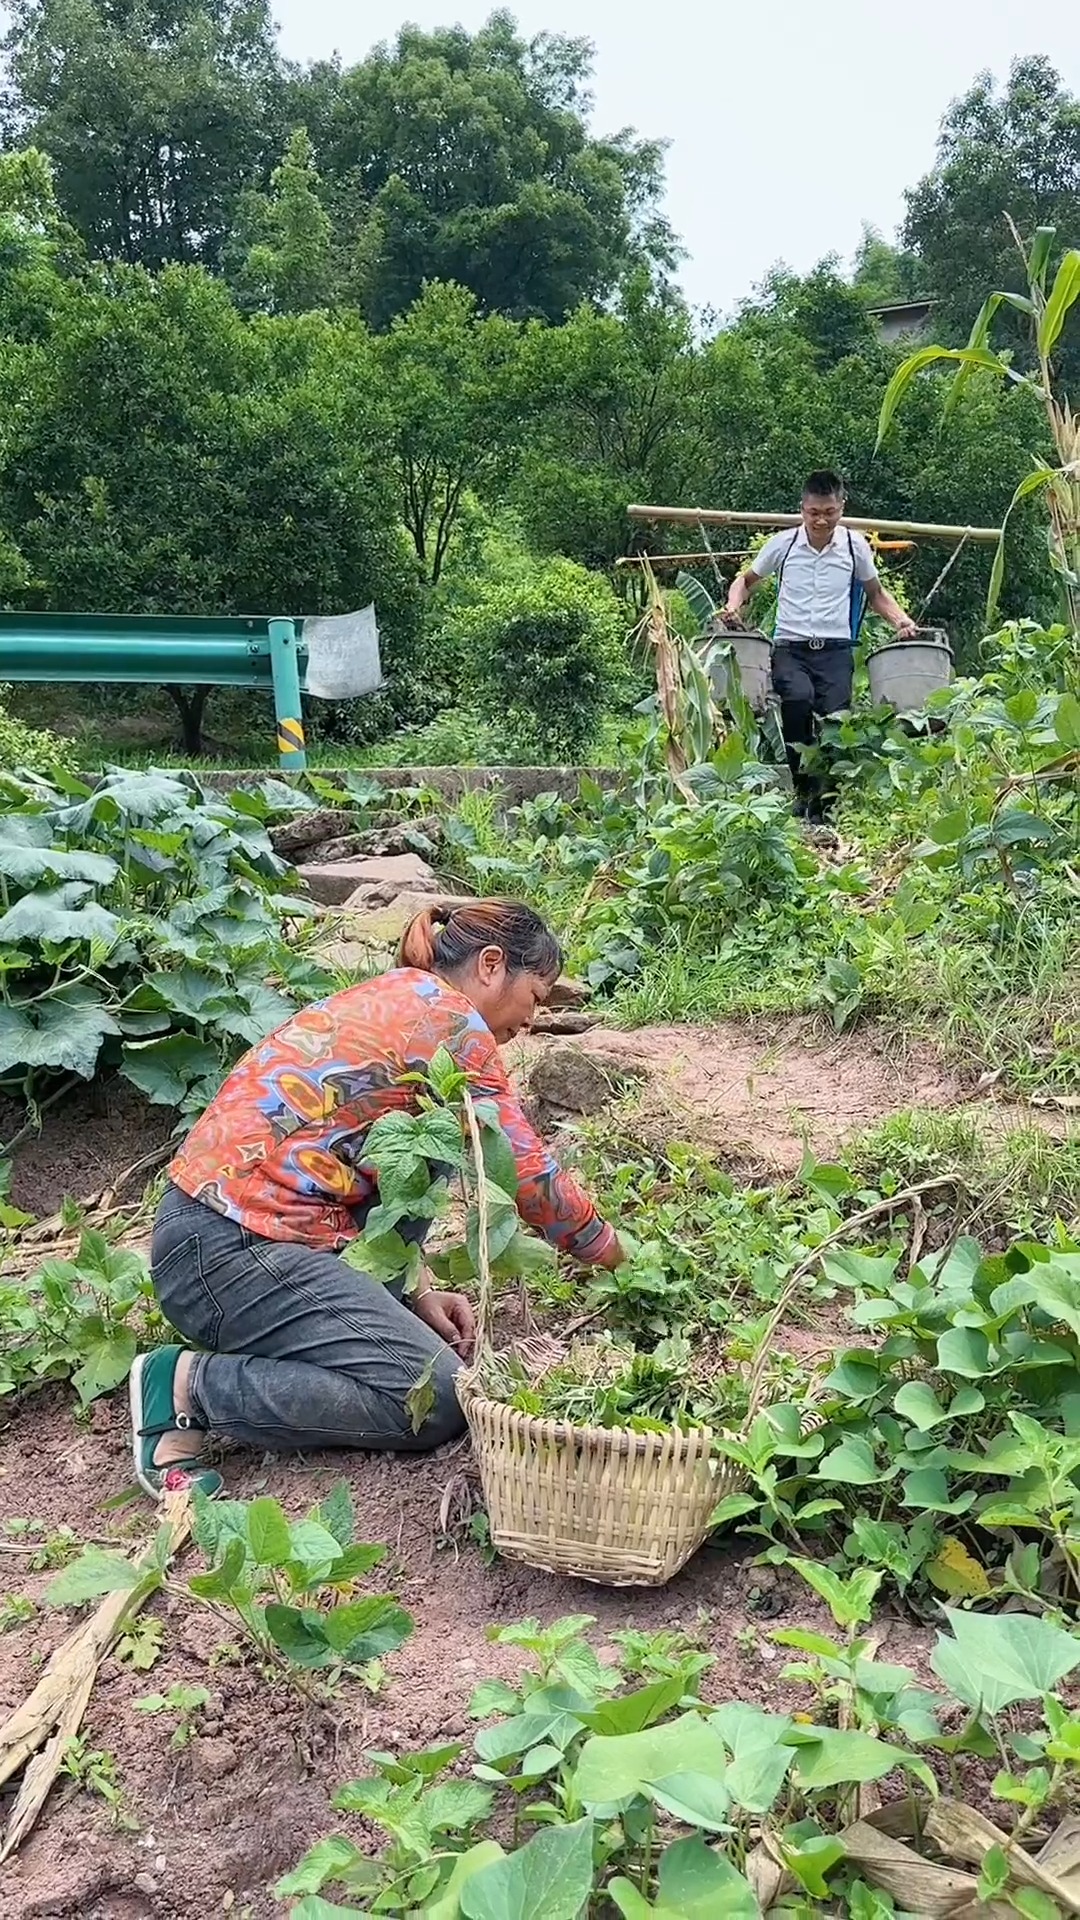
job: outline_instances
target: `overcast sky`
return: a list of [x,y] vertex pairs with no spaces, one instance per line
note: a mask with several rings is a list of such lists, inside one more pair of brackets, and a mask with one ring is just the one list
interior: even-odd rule
[[[1080,3],[1068,0],[903,0],[903,5],[850,0],[814,5],[792,1],[671,0],[649,6],[630,0],[507,0],[526,37],[545,29],[589,36],[596,48],[594,128],[608,133],[630,124],[646,135],[667,138],[668,213],[688,252],[681,279],[692,304],[727,311],[779,260],[805,272],[827,251],[850,256],[866,219],[890,236],[903,213],[903,194],[931,165],[938,122],[949,101],[984,67],[1002,76],[1017,55],[1040,52],[1050,57],[1072,90],[1080,93]],[[391,39],[405,18],[427,27],[459,23],[474,31],[494,8],[484,0],[297,0],[276,0],[285,53],[303,62],[339,51],[347,63],[359,60],[376,41]]]

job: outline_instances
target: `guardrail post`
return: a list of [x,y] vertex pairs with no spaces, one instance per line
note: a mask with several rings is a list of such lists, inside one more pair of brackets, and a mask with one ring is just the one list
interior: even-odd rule
[[285,772],[306,770],[306,758],[295,623],[292,619],[275,618],[268,621],[280,769]]

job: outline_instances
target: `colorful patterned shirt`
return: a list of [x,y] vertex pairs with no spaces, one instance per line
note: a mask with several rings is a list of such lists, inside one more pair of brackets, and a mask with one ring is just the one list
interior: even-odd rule
[[339,1250],[359,1232],[358,1210],[366,1208],[377,1191],[376,1173],[364,1160],[365,1139],[373,1122],[390,1111],[415,1108],[419,1089],[407,1076],[425,1073],[438,1048],[446,1048],[467,1077],[474,1096],[493,1101],[514,1151],[519,1181],[517,1208],[527,1224],[586,1265],[607,1255],[615,1236],[573,1179],[562,1170],[530,1125],[513,1093],[491,1032],[467,998],[427,972],[403,969],[366,982],[303,1009],[241,1059],[190,1133],[169,1169],[172,1181],[186,1193],[262,1237]]

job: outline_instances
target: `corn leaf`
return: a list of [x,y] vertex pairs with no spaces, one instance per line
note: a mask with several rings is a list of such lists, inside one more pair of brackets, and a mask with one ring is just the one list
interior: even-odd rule
[[912,380],[927,367],[942,360],[973,368],[981,368],[1007,378],[1011,371],[1002,359],[987,349],[969,347],[953,349],[932,345],[920,349],[903,362],[891,378],[882,401],[874,452],[880,448],[890,428],[898,406]]
[[1027,261],[1027,270],[1029,281],[1033,287],[1044,288],[1047,268],[1056,231],[1054,227],[1042,226],[1037,228],[1032,241]]
[[1074,248],[1066,252],[1058,269],[1038,331],[1038,345],[1041,356],[1049,356],[1059,337],[1070,309],[1080,296],[1080,250]]
[[993,625],[1004,575],[1004,547],[1007,524],[1015,507],[1031,494],[1045,487],[1056,478],[1056,471],[1041,462],[1036,469],[1021,480],[1014,492],[1002,521],[1001,531],[993,562],[987,598],[986,619],[988,627]]

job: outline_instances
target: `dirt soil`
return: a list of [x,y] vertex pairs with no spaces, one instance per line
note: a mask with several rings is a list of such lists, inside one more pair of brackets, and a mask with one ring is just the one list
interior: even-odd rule
[[[351,1484],[361,1537],[388,1543],[389,1559],[374,1582],[395,1592],[416,1618],[416,1632],[388,1662],[389,1682],[377,1698],[348,1682],[330,1708],[309,1706],[242,1665],[219,1661],[228,1626],[190,1601],[162,1597],[149,1610],[164,1621],[163,1651],[151,1673],[136,1673],[110,1659],[98,1679],[83,1729],[89,1745],[114,1755],[133,1832],[118,1829],[104,1803],[68,1784],[56,1788],[36,1830],[0,1874],[0,1920],[206,1920],[221,1912],[260,1920],[284,1913],[269,1889],[317,1837],[342,1829],[363,1844],[371,1838],[362,1821],[335,1815],[328,1802],[335,1787],[365,1771],[365,1749],[407,1748],[470,1735],[468,1696],[483,1676],[514,1677],[520,1656],[487,1643],[484,1627],[534,1614],[546,1623],[571,1610],[597,1615],[596,1641],[622,1626],[678,1627],[697,1635],[718,1662],[705,1683],[710,1697],[792,1703],[792,1689],[776,1679],[784,1658],[765,1638],[770,1625],[827,1625],[816,1602],[788,1575],[782,1583],[750,1566],[751,1551],[740,1542],[705,1550],[663,1591],[608,1591],[501,1561],[488,1568],[474,1545],[449,1542],[440,1535],[440,1508],[448,1481],[459,1481],[466,1458],[461,1448],[433,1457],[314,1455],[299,1460],[235,1452],[225,1462],[230,1493],[245,1498],[270,1491],[297,1515],[343,1477]],[[4,1434],[0,1482],[0,1513],[73,1526],[83,1540],[144,1538],[150,1525],[144,1505],[106,1514],[103,1504],[132,1482],[123,1397],[97,1404],[84,1424],[74,1419],[69,1396],[56,1391],[29,1403]],[[27,1695],[72,1617],[47,1612],[0,1638],[0,1714]],[[147,1718],[133,1708],[134,1699],[176,1683],[207,1687],[212,1695],[203,1745],[180,1755],[170,1749],[168,1717]],[[51,1575],[26,1572],[28,1555],[0,1546],[0,1590],[39,1596]],[[907,1621],[883,1622],[884,1656],[924,1664],[926,1638]],[[182,1567],[197,1571],[200,1559],[192,1548]]]
[[[532,1063],[542,1051],[566,1046],[609,1057],[643,1074],[632,1095],[637,1136],[658,1143],[684,1136],[715,1152],[746,1178],[788,1176],[798,1170],[807,1140],[820,1158],[835,1153],[846,1140],[896,1112],[917,1106],[947,1109],[971,1098],[971,1091],[921,1043],[902,1048],[869,1025],[850,1035],[826,1036],[803,1020],[761,1020],[698,1027],[657,1026],[625,1032],[600,1026],[572,1039],[530,1038],[505,1049],[507,1064],[523,1089]],[[55,1211],[65,1194],[85,1199],[99,1194],[140,1163],[163,1164],[175,1117],[171,1109],[151,1105],[128,1083],[118,1078],[80,1090],[48,1114],[43,1134],[26,1138],[15,1150],[12,1201],[40,1218]],[[1068,1131],[1063,1117],[988,1099],[974,1109],[993,1128],[1034,1122],[1054,1132]],[[0,1101],[0,1158],[26,1116],[13,1102]],[[124,1198],[139,1190],[133,1181]]]
[[[752,1568],[752,1546],[734,1540],[704,1550],[661,1591],[608,1591],[502,1561],[490,1567],[452,1519],[447,1540],[440,1512],[449,1481],[460,1490],[469,1458],[461,1447],[439,1458],[317,1454],[300,1459],[234,1452],[225,1462],[229,1491],[241,1498],[271,1491],[298,1515],[343,1476],[352,1486],[360,1537],[389,1544],[389,1557],[378,1578],[415,1614],[415,1634],[388,1660],[388,1686],[375,1697],[349,1682],[330,1708],[312,1706],[221,1654],[229,1627],[187,1599],[161,1596],[149,1610],[164,1622],[162,1654],[146,1674],[109,1660],[95,1687],[83,1730],[89,1746],[114,1755],[132,1831],[116,1825],[107,1805],[69,1783],[56,1787],[37,1829],[0,1874],[0,1920],[207,1920],[218,1913],[263,1920],[284,1912],[269,1889],[317,1837],[339,1829],[373,1845],[364,1822],[336,1817],[329,1804],[335,1787],[365,1771],[364,1752],[470,1736],[467,1699],[481,1677],[515,1674],[519,1656],[487,1644],[484,1627],[534,1614],[545,1623],[570,1610],[596,1614],[598,1639],[622,1626],[677,1627],[698,1634],[717,1662],[706,1684],[710,1697],[793,1703],[792,1689],[777,1682],[784,1658],[766,1639],[770,1625],[827,1625],[820,1607],[796,1579]],[[949,1106],[963,1091],[924,1051],[893,1057],[865,1034],[823,1042],[796,1022],[756,1025],[590,1032],[580,1044],[647,1069],[633,1100],[638,1138],[693,1138],[756,1173],[794,1171],[807,1133],[819,1155],[888,1113],[916,1104]],[[0,1432],[0,1518],[25,1517],[74,1528],[81,1540],[142,1540],[152,1524],[142,1503],[109,1513],[105,1503],[132,1485],[124,1395],[117,1395],[77,1419],[67,1392],[48,1390],[28,1402]],[[41,1216],[68,1194],[88,1199],[166,1143],[172,1116],[116,1082],[103,1098],[88,1092],[48,1116],[45,1134],[17,1150],[14,1198]],[[24,1699],[71,1620],[46,1611],[0,1638],[0,1715]],[[133,1700],[177,1683],[207,1687],[212,1695],[200,1743],[181,1754],[170,1748],[171,1719],[135,1712]],[[885,1613],[875,1623],[883,1656],[925,1669],[929,1634]],[[30,1570],[31,1555],[0,1536],[0,1593],[40,1596],[51,1575]],[[563,1043],[533,1041],[513,1051],[510,1064],[523,1074],[538,1047]],[[14,1130],[0,1114],[0,1140]],[[181,1571],[198,1569],[191,1549]]]
[[[135,1171],[145,1161],[161,1163],[176,1117],[171,1108],[150,1104],[132,1084],[116,1076],[111,1081],[81,1087],[45,1115],[42,1133],[30,1135],[13,1150],[12,1203],[42,1219],[55,1212],[66,1195],[85,1202],[114,1186],[130,1169],[132,1175],[124,1198],[135,1198],[150,1176],[151,1166]],[[25,1111],[13,1102],[0,1099],[0,1157],[4,1157],[3,1141],[13,1141],[25,1122]]]
[[599,1026],[572,1040],[532,1039],[508,1051],[523,1078],[540,1048],[575,1046],[643,1070],[646,1077],[633,1094],[635,1124],[647,1128],[647,1137],[685,1137],[720,1153],[730,1163],[770,1176],[797,1172],[807,1140],[820,1158],[836,1152],[845,1140],[894,1113],[915,1106],[949,1109],[965,1097],[963,1086],[925,1046],[909,1045],[903,1052],[867,1027],[848,1035],[826,1037],[795,1020],[721,1023],[708,1027],[664,1026],[622,1032]]

